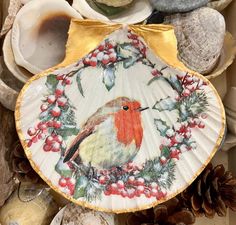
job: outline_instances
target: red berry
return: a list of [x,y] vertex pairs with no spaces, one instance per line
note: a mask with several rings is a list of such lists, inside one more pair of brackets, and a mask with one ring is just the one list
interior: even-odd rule
[[61,115],[61,111],[59,107],[57,106],[56,106],[51,110],[51,114],[55,117],[59,117]]
[[102,51],[106,48],[105,47],[104,45],[100,45],[98,48],[99,51]]
[[123,198],[128,197],[128,194],[126,190],[121,190],[121,192],[120,193]]
[[53,127],[53,122],[55,121],[48,121],[47,124],[48,127]]
[[106,196],[110,196],[111,195],[111,191],[109,190],[105,190],[104,193]]
[[53,121],[53,127],[57,129],[59,129],[62,125],[63,124],[59,121]]
[[32,143],[32,141],[30,139],[27,144],[27,147],[31,147]]
[[165,164],[167,161],[167,160],[163,155],[160,160],[161,164]]
[[96,67],[97,65],[97,61],[90,61],[90,65],[93,67]]
[[83,61],[83,63],[87,65],[90,64],[90,59],[89,58],[85,58]]
[[133,184],[135,181],[135,177],[133,176],[131,176],[128,178],[128,182],[131,184]]
[[60,151],[60,144],[58,142],[54,142],[52,145],[51,151],[56,152]]
[[51,145],[53,143],[54,139],[52,136],[48,136],[46,139],[45,143],[48,145]]
[[56,79],[59,80],[63,80],[64,76],[65,75],[57,75]]
[[106,47],[109,49],[112,49],[114,47],[113,44],[109,43],[106,43]]
[[152,189],[151,192],[151,196],[156,197],[158,195],[158,191],[156,189]]
[[70,79],[66,79],[65,82],[66,86],[67,85],[71,84],[71,80]]
[[29,128],[27,132],[29,136],[32,136],[36,134],[36,129],[34,128]]
[[49,152],[51,150],[51,146],[47,144],[46,143],[43,147],[43,149],[45,152]]
[[205,128],[205,124],[202,122],[201,121],[198,125],[198,127],[202,129]]
[[54,137],[54,140],[59,143],[61,144],[63,141],[63,140],[62,136],[58,135]]
[[123,181],[121,180],[120,179],[117,183],[118,188],[123,189],[125,186]]
[[62,96],[64,91],[62,88],[57,88],[55,91],[55,95],[58,97]]
[[36,126],[41,130],[46,130],[47,128],[47,123],[43,122],[41,122]]
[[160,75],[159,71],[157,69],[153,69],[151,73],[152,73],[153,76],[156,76]]
[[144,193],[147,198],[151,198],[151,194],[149,190],[145,190]]
[[101,184],[105,184],[106,183],[106,179],[105,176],[101,176],[99,179],[99,183]]
[[56,99],[55,95],[49,95],[47,99],[47,100],[49,104],[53,104],[56,100]]
[[137,190],[136,191],[137,194],[139,195],[143,194],[145,190],[144,186],[138,186]]
[[138,178],[136,183],[138,184],[136,185],[144,185],[145,181],[143,178]]
[[48,109],[48,105],[46,104],[42,104],[40,108],[42,112],[46,111]]
[[60,178],[59,183],[60,186],[62,187],[66,187],[67,186],[67,182],[65,178]]

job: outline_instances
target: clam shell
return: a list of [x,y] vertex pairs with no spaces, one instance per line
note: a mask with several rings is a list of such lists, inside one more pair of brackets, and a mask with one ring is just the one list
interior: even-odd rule
[[97,2],[108,5],[108,6],[119,7],[125,6],[131,3],[132,3],[133,0],[111,0],[113,1],[107,0],[94,0]]
[[9,31],[5,37],[3,44],[3,53],[5,65],[6,65],[8,69],[12,74],[15,78],[24,83],[31,77],[34,75],[22,67],[17,65],[14,57],[11,45],[11,31]]
[[207,6],[215,9],[219,11],[221,11],[225,9],[232,1],[233,0],[211,0],[208,4]]
[[4,64],[2,57],[0,58],[2,70],[0,73],[0,101],[4,107],[5,107],[13,111],[15,110],[15,106],[17,97],[21,88],[23,87],[23,83],[19,82],[20,81],[16,79],[6,67]]
[[12,28],[12,47],[16,63],[34,74],[41,72],[41,71],[57,64],[62,61],[65,55],[65,47],[70,20],[72,18],[81,18],[80,14],[74,10],[65,0],[44,0],[40,1],[36,0],[32,0],[21,8],[17,15]]
[[175,32],[178,43],[178,54],[179,58],[185,65],[193,70],[198,72],[202,74],[206,74],[212,71],[218,61],[222,48],[224,40],[225,32],[225,21],[223,16],[217,11],[210,8],[204,7],[188,13],[184,14],[177,14],[166,17],[165,22],[171,24],[175,26]]
[[209,0],[150,0],[153,5],[158,11],[170,13],[185,12],[187,12],[198,8],[204,6],[208,3]]
[[215,78],[221,75],[233,62],[235,58],[236,52],[236,41],[232,35],[228,32],[226,32],[226,33],[222,50],[220,56],[220,57],[215,68],[214,69],[211,73],[206,75],[206,78],[210,80]]
[[121,13],[111,18],[109,18],[91,8],[87,2],[86,0],[74,0],[72,6],[73,7],[85,17],[87,18],[99,20],[104,21],[110,21],[114,22],[119,23],[133,24],[141,22],[151,15],[152,11],[152,7],[148,0],[135,0],[132,5],[132,6],[128,8]]

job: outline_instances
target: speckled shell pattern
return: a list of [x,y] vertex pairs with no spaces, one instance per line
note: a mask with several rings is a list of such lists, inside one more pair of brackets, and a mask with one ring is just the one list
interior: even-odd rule
[[176,14],[169,16],[165,17],[165,23],[169,23],[175,26],[175,32],[178,43],[178,54],[180,60],[189,68],[202,74],[206,74],[212,71],[218,61],[222,48],[224,40],[225,34],[225,21],[223,16],[217,11],[210,8],[204,7],[193,11],[189,13],[181,14]]
[[72,203],[71,203],[67,205],[64,212],[63,219],[61,224],[64,225],[111,225],[115,225],[114,219],[114,215],[112,214],[106,214],[108,213],[94,211],[89,209],[83,208]]
[[209,1],[210,0],[150,0],[150,1],[157,10],[163,12],[170,13],[187,12],[198,8],[206,5]]

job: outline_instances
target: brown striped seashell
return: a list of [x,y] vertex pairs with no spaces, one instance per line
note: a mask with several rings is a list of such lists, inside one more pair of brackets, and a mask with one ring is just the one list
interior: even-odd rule
[[169,23],[175,26],[175,32],[178,43],[178,56],[181,61],[188,67],[193,70],[202,74],[207,74],[211,72],[217,64],[222,48],[224,40],[225,34],[225,21],[223,16],[217,11],[210,8],[204,7],[188,13],[182,14],[176,14],[169,16],[165,17],[165,23]]

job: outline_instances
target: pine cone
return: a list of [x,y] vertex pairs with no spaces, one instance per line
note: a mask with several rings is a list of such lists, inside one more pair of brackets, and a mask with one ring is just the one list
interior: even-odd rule
[[36,184],[41,183],[39,184],[45,183],[33,169],[30,164],[24,152],[24,150],[22,146],[18,140],[14,145],[10,154],[9,161],[10,166],[11,170],[15,173],[16,177],[22,182],[30,182],[34,184]]
[[195,217],[192,212],[187,209],[188,208],[183,208],[178,198],[172,198],[172,199],[153,208],[146,210],[134,213],[128,214],[126,225],[187,225],[194,224],[195,220]]
[[220,216],[226,216],[227,208],[229,208],[236,212],[236,179],[230,171],[225,172],[225,169],[223,165],[219,165],[213,168],[212,164],[209,164],[198,178],[194,182],[191,186],[186,189],[181,195],[181,197],[185,206],[189,207],[196,216],[204,215],[209,218],[213,218],[216,212]]

